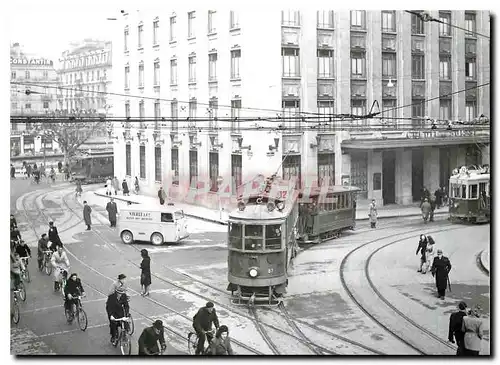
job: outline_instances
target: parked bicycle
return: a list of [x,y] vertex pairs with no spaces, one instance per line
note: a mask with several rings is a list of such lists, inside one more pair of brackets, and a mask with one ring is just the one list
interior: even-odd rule
[[[195,332],[189,332],[188,335],[188,351],[190,355],[195,355],[198,346],[199,338],[198,334]],[[206,344],[202,354],[204,355],[208,354],[210,346],[211,343],[214,337],[214,333],[215,333],[214,329],[209,330],[211,331],[202,331],[205,333],[206,337]]]
[[83,331],[87,330],[88,321],[86,313],[82,306],[81,300],[82,296],[72,297],[73,302],[69,310],[65,310],[65,314],[68,322],[72,323],[75,317],[76,317],[79,327]]
[[116,347],[119,343],[122,355],[131,355],[131,336],[129,323],[131,318],[127,317],[123,317],[118,319],[111,319],[118,322],[118,329],[117,327],[118,332],[117,339],[112,344]]

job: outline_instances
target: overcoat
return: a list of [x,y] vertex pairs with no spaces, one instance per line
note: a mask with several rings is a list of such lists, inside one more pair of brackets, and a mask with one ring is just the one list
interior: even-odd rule
[[89,205],[85,205],[83,211],[84,220],[86,225],[91,225],[92,223],[91,218],[91,214],[92,210],[90,206]]
[[151,285],[151,279],[150,262],[150,258],[151,257],[147,256],[143,258],[143,259],[140,266],[141,270],[141,285],[143,285],[147,286]]
[[117,206],[115,202],[108,202],[106,206],[106,208],[110,222],[115,222],[117,218]]
[[57,227],[53,226],[54,227],[49,228],[48,235],[51,242],[57,245],[61,245],[62,247],[62,244],[59,236],[58,233]]
[[447,286],[448,278],[448,274],[452,268],[450,261],[447,257],[443,256],[441,258],[437,257],[434,258],[433,263],[431,268],[431,272],[435,275],[436,282],[436,286],[438,290],[445,290]]
[[115,177],[112,181],[113,186],[115,190],[115,192],[119,191],[120,189],[120,185],[118,179]]
[[370,204],[369,212],[370,222],[371,223],[375,223],[377,222],[377,218],[378,214],[376,206],[374,204]]
[[122,184],[123,192],[124,194],[128,194],[129,192],[129,190],[128,185],[126,181],[123,181]]

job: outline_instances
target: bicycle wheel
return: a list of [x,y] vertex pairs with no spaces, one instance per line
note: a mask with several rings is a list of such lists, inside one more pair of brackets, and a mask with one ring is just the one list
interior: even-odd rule
[[73,319],[73,314],[71,310],[69,310],[65,309],[65,316],[69,324],[70,323],[72,322],[74,318]]
[[190,355],[195,355],[196,353],[196,351],[198,339],[195,333],[191,332],[188,335],[188,351]]
[[81,307],[77,312],[77,319],[79,326],[82,331],[85,331],[87,328],[88,322],[86,313]]
[[125,331],[123,331],[120,337],[120,347],[122,355],[127,356],[127,355],[131,355],[131,340],[130,338]]
[[31,282],[30,273],[27,267],[23,272],[23,276],[26,282]]
[[45,269],[45,273],[50,276],[52,272],[52,267],[50,263],[50,262],[45,261],[44,265]]
[[17,302],[18,301],[14,302],[13,306],[12,319],[15,324],[18,324],[20,320],[20,312],[19,307]]
[[132,335],[134,333],[135,327],[132,315],[130,313],[129,316],[130,320],[129,325],[129,335]]
[[20,298],[24,303],[26,300],[26,291],[23,283],[21,282],[19,285],[19,294]]

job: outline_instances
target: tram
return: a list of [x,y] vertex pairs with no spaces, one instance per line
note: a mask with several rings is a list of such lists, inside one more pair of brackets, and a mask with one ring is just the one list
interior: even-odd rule
[[463,166],[459,169],[454,169],[449,181],[449,207],[450,221],[467,221],[473,223],[486,222],[490,222],[490,213],[491,187],[489,166],[486,165],[480,168],[473,166],[468,167]]
[[79,157],[74,161],[71,167],[72,175],[74,180],[79,180],[84,183],[102,182],[106,181],[108,177],[112,178],[114,169],[113,155],[112,151],[108,152],[91,153],[93,155]]
[[298,192],[289,180],[283,180],[273,175],[265,181],[257,191],[253,191],[246,195],[239,196],[238,208],[229,213],[228,242],[228,277],[229,285],[227,289],[231,291],[233,304],[253,304],[275,305],[279,304],[279,298],[285,293],[288,282],[288,270],[297,251],[296,230],[299,215],[298,202]]
[[361,189],[351,186],[341,186],[317,187],[311,188],[309,194],[305,193],[299,197],[299,212],[298,239],[299,243],[319,243],[327,239],[339,237],[341,233],[347,230],[353,230],[355,226],[356,212],[356,195]]

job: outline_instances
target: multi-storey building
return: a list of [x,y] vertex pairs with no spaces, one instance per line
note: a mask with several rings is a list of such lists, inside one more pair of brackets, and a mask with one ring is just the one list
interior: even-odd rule
[[[476,120],[479,115],[490,115],[489,81],[490,16],[488,11],[432,11],[427,13],[443,23],[429,22],[404,11],[247,11],[243,12],[194,9],[188,12],[125,12],[120,33],[114,41],[114,92],[128,95],[122,104],[114,103],[114,115],[124,117],[124,124],[115,123],[115,172],[121,176],[139,177],[142,191],[154,194],[162,184],[173,195],[199,188],[210,191],[202,204],[210,205],[218,199],[215,192],[228,189],[235,195],[235,187],[257,174],[268,175],[277,172],[285,178],[296,176],[300,187],[316,184],[351,184],[361,187],[365,198],[374,198],[381,204],[408,204],[419,198],[423,185],[432,191],[446,184],[452,168],[460,165],[489,163],[489,127],[464,125],[455,122]],[[382,112],[369,118],[355,119],[352,115],[364,115]]]
[[[15,43],[11,46],[10,53],[10,69],[11,77],[10,112],[12,116],[38,116],[49,115],[56,107],[56,92],[59,80],[52,60],[48,60],[33,54],[25,53],[23,49],[19,43]],[[51,150],[55,147],[51,140],[44,140],[46,138],[30,135],[26,132],[32,128],[29,123],[22,124],[12,123],[11,128],[10,147],[11,155],[15,156],[21,154],[31,154],[45,146],[46,149]]]

